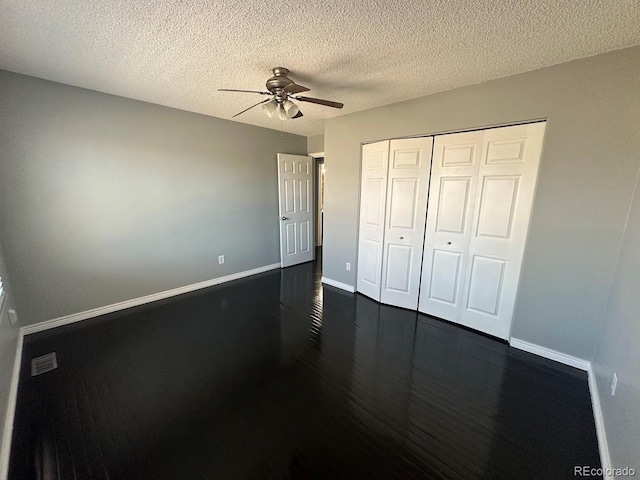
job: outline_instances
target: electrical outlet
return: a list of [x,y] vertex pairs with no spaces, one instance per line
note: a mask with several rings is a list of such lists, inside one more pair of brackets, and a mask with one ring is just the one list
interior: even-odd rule
[[224,255],[220,255],[219,254],[218,259],[219,264],[223,264],[225,263],[225,259]]
[[346,270],[349,271],[351,270],[351,264],[350,262],[346,262]]
[[618,379],[617,373],[614,372],[612,381],[611,386],[611,395],[614,396],[616,390]]
[[16,311],[12,309],[10,309],[7,311],[11,326],[15,325],[18,321],[18,315]]

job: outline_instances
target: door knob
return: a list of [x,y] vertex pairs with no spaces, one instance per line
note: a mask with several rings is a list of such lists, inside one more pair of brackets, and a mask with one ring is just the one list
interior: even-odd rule
[[448,240],[447,245],[451,245],[452,243],[453,242],[449,241]]
[[278,218],[283,221],[285,220],[288,220],[288,217],[287,217],[282,216]]
[[402,236],[400,236],[399,239],[402,240],[405,238]]

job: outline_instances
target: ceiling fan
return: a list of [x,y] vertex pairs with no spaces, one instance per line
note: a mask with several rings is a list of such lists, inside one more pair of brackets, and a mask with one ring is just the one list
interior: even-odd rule
[[260,91],[229,89],[218,89],[218,91],[252,93],[269,96],[269,97],[257,103],[234,115],[232,119],[260,105],[267,116],[272,117],[277,113],[278,117],[282,120],[299,118],[303,116],[298,105],[295,104],[292,100],[317,104],[340,109],[344,106],[342,103],[297,95],[311,89],[297,84],[288,78],[289,70],[283,67],[277,67],[272,70],[274,76],[268,79],[266,83],[266,87],[268,91]]

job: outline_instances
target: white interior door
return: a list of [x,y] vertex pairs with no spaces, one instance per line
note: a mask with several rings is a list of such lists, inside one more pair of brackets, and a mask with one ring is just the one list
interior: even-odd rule
[[415,310],[418,306],[418,299],[425,227],[425,218],[427,206],[433,137],[391,140],[390,147],[387,188],[387,201],[382,268],[382,284],[380,302],[387,304]]
[[[420,296],[420,311],[438,316],[504,339],[509,336],[541,154],[545,122],[532,124],[483,130],[480,157],[474,153],[478,148],[477,139],[469,143],[469,154],[462,154],[465,133],[443,137],[442,149],[434,159],[434,165],[446,163],[448,158],[457,158],[457,154],[447,154],[447,142],[454,142],[461,160],[473,158],[473,165],[467,165],[470,175],[468,193],[463,194],[463,182],[447,169],[434,170],[432,184],[441,188],[435,200],[446,206],[429,207],[429,215],[433,217],[428,220],[426,237],[432,240],[425,249],[424,286]],[[464,169],[461,165],[458,177],[464,177]],[[460,225],[464,233],[455,233]],[[446,184],[453,181],[462,182],[458,184]]]
[[479,167],[484,131],[436,136],[434,143],[428,210],[426,225],[419,307],[420,311],[448,320],[455,321],[459,318],[462,300],[463,286],[467,260]]
[[360,209],[357,276],[357,291],[375,300],[380,302],[382,267],[382,257],[384,241],[386,201],[389,149],[389,141],[363,145],[362,150],[361,193]]
[[283,154],[278,154],[279,219],[280,227],[281,267],[286,267],[313,260],[315,256],[314,241],[314,225],[313,158],[306,156]]

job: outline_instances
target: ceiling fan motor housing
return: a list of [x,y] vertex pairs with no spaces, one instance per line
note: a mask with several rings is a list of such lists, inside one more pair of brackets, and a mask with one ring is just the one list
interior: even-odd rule
[[289,70],[283,67],[277,67],[272,70],[274,74],[274,76],[268,79],[266,83],[266,87],[268,91],[275,95],[278,100],[284,101],[287,96],[283,91],[286,87],[294,83],[292,80],[287,77]]

